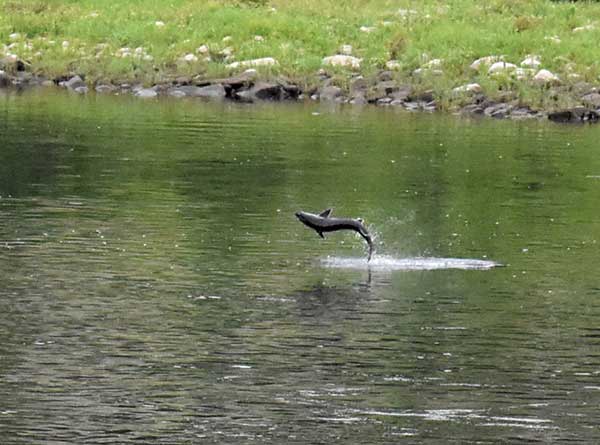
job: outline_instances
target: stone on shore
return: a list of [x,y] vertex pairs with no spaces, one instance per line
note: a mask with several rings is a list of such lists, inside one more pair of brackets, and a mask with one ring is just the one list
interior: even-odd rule
[[556,84],[560,83],[560,79],[553,73],[548,70],[544,69],[540,69],[537,73],[533,78],[534,81],[541,84]]
[[247,102],[253,102],[257,100],[277,101],[283,99],[285,95],[282,87],[278,84],[266,82],[259,82],[249,89],[236,92],[234,97],[239,100]]
[[600,108],[600,94],[597,92],[591,92],[586,94],[581,97],[582,102],[587,106],[589,106],[597,109]]
[[554,122],[563,123],[572,123],[593,122],[597,122],[600,118],[600,114],[594,110],[591,110],[584,107],[575,107],[575,108],[554,112],[548,113],[548,119]]
[[196,53],[206,55],[208,55],[210,51],[208,45],[204,44],[202,45],[196,49]]
[[526,68],[533,68],[538,69],[541,64],[541,60],[540,56],[536,55],[528,55],[520,64],[521,67]]
[[83,80],[80,76],[76,75],[69,79],[70,80],[60,82],[59,85],[70,90],[74,90],[80,87],[82,87],[86,86],[85,82]]
[[319,96],[320,100],[325,101],[333,101],[342,96],[342,91],[339,87],[329,85],[331,86],[327,86],[323,87],[319,93]]
[[493,63],[489,68],[488,71],[489,76],[490,75],[494,75],[502,73],[509,73],[517,69],[517,66],[514,64],[502,61],[501,61]]
[[389,70],[398,70],[401,68],[401,64],[396,60],[391,60],[387,62],[386,61],[385,68]]
[[158,94],[154,89],[150,88],[145,88],[138,90],[135,94],[136,97],[145,98],[154,98],[158,96]]
[[100,94],[105,93],[110,93],[114,92],[117,88],[113,85],[109,84],[100,84],[95,87],[95,91]]
[[489,55],[475,60],[470,66],[470,68],[474,70],[478,70],[483,66],[490,66],[497,62],[503,61],[504,57],[505,56]]
[[322,65],[337,66],[348,67],[358,69],[356,68],[360,68],[361,59],[357,58],[353,56],[341,54],[337,54],[337,55],[325,57],[322,61]]
[[482,92],[482,87],[477,83],[470,83],[454,88],[452,92],[460,94],[466,93],[477,94]]
[[277,60],[271,57],[265,57],[263,58],[253,59],[249,60],[234,62],[227,65],[227,68],[232,69],[241,68],[239,67],[245,68],[265,66],[272,66],[278,64]]
[[179,88],[182,91],[189,97],[197,97],[217,99],[226,97],[226,90],[222,84],[217,83],[215,84],[209,85],[201,87],[193,86],[183,86]]
[[9,85],[10,83],[10,79],[9,77],[4,71],[0,70],[0,87],[5,87]]

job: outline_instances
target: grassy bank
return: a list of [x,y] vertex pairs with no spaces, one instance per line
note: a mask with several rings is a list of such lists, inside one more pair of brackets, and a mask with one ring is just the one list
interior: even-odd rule
[[549,108],[554,101],[565,107],[571,99],[568,94],[547,95],[548,85],[506,74],[489,76],[486,65],[475,71],[469,67],[476,58],[491,55],[503,55],[505,61],[518,64],[529,54],[540,55],[541,65],[559,77],[563,93],[578,82],[599,83],[600,72],[600,4],[593,2],[555,2],[548,0],[398,0],[269,0],[178,0],[122,0],[117,2],[106,0],[0,0],[0,51],[4,57],[14,55],[28,62],[31,71],[51,77],[73,74],[84,74],[89,82],[135,80],[148,84],[167,81],[177,76],[222,77],[245,69],[228,67],[232,62],[271,56],[278,65],[260,68],[264,76],[284,75],[303,85],[314,83],[324,57],[340,53],[342,45],[350,45],[352,55],[361,59],[360,68],[327,68],[342,87],[352,74],[371,75],[383,69],[390,60],[398,61],[393,72],[398,81],[410,83],[419,89],[433,89],[442,104],[456,101],[452,88],[471,82],[478,82],[489,97],[501,96],[508,91],[524,103]]

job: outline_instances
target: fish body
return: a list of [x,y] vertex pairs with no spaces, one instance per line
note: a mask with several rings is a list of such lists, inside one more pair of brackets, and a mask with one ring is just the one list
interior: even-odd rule
[[323,233],[344,230],[351,230],[360,234],[369,245],[369,250],[368,261],[370,261],[374,249],[371,237],[366,228],[362,219],[344,218],[330,217],[332,209],[327,209],[319,214],[315,214],[307,212],[301,211],[295,213],[296,217],[305,225],[313,229],[324,239]]

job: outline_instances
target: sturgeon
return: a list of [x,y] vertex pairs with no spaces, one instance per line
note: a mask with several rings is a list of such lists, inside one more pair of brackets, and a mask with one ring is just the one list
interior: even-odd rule
[[368,262],[371,258],[374,250],[372,239],[366,228],[362,219],[342,218],[331,217],[332,209],[329,208],[317,215],[312,213],[301,211],[295,213],[295,215],[302,223],[316,231],[321,238],[324,238],[323,232],[332,232],[342,230],[351,230],[360,234],[369,245]]

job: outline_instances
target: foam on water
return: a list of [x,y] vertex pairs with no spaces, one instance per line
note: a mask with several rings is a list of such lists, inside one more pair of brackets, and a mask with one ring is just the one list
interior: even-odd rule
[[452,258],[421,257],[407,258],[395,258],[391,256],[374,256],[370,262],[367,262],[366,258],[352,258],[328,257],[321,262],[327,267],[344,269],[377,270],[385,271],[404,270],[429,270],[452,269],[475,270],[485,270],[500,266],[502,264],[487,260]]

